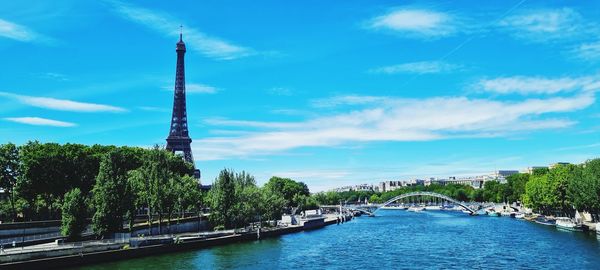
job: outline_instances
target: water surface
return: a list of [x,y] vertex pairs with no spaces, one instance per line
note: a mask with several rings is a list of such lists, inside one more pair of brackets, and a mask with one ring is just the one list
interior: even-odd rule
[[281,237],[259,241],[235,244],[205,249],[88,266],[80,269],[292,269],[441,269],[593,269],[600,269],[600,243],[594,234],[567,232],[525,221],[502,217],[472,216],[461,213],[443,211],[414,213],[397,210],[381,210],[376,217],[361,217],[345,224],[329,226],[323,229],[287,235]]

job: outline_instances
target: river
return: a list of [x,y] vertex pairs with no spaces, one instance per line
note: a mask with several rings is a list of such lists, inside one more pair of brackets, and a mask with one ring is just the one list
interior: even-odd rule
[[259,241],[235,244],[200,250],[87,266],[79,269],[289,269],[466,269],[600,269],[600,242],[594,234],[561,231],[555,228],[506,217],[470,216],[460,212],[430,211],[418,213],[395,210],[380,210],[375,217],[360,217],[341,225],[333,225],[317,230],[287,235],[281,237]]

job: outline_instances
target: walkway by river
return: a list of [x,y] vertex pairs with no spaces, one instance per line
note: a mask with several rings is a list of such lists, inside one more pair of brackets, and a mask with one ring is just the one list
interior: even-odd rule
[[397,210],[381,210],[376,217],[361,217],[345,224],[329,226],[323,229],[288,235],[273,239],[229,245],[206,249],[90,266],[81,269],[289,269],[372,269],[376,268],[407,269],[463,269],[467,268],[490,269],[597,269],[600,265],[600,241],[592,234],[559,231],[555,228],[515,219],[483,216],[472,217],[462,213],[441,211],[416,213]]

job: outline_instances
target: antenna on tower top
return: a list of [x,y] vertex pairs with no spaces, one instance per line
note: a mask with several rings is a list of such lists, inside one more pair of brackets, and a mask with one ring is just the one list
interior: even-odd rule
[[180,25],[180,41],[182,41],[182,31],[183,27],[184,26]]

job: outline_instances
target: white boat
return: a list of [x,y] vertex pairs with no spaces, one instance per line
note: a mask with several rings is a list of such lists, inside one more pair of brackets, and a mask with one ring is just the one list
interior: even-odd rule
[[515,218],[520,219],[524,219],[525,215],[525,213],[519,212],[515,214]]
[[443,209],[439,206],[438,206],[432,205],[434,206],[426,206],[425,209],[428,210],[439,210]]
[[567,217],[557,217],[556,220],[556,227],[560,229],[568,230],[573,231],[583,231],[583,225],[575,222],[571,218]]
[[420,206],[412,206],[414,207],[409,207],[407,211],[416,212],[420,212],[425,210],[425,208]]

